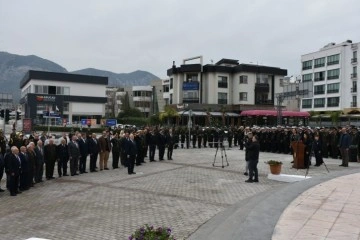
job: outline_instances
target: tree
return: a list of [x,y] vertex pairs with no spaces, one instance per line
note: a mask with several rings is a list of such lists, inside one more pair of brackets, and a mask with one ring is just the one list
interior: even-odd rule
[[125,94],[126,95],[121,96],[120,99],[120,100],[122,104],[122,110],[125,111],[131,108],[130,105],[129,95],[127,91]]
[[135,108],[126,108],[128,109],[124,109],[122,113],[121,111],[118,115],[119,120],[121,118],[136,117],[140,118],[144,117],[142,112],[139,109]]
[[161,122],[165,120],[165,119],[167,120],[167,124],[169,124],[170,119],[174,117],[178,117],[179,115],[177,111],[175,111],[177,110],[168,105],[166,105],[164,109],[164,112],[161,112],[159,115],[159,119]]

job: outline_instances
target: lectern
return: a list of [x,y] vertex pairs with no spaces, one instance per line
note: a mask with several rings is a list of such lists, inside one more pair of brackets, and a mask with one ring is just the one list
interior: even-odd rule
[[293,151],[293,157],[294,161],[293,168],[300,169],[304,169],[304,161],[305,145],[300,141],[293,141],[291,144]]

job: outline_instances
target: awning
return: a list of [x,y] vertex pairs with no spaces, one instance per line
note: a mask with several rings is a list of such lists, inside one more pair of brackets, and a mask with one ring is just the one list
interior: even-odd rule
[[[245,110],[247,111],[242,111],[240,115],[243,116],[277,116],[277,111],[273,110]],[[310,117],[310,114],[307,112],[286,111],[285,111],[282,111],[282,116],[285,117]]]
[[213,116],[221,116],[224,115],[220,112],[210,112],[210,115]]
[[240,115],[236,113],[232,113],[230,112],[225,114],[227,115],[225,116],[234,117],[239,117]]

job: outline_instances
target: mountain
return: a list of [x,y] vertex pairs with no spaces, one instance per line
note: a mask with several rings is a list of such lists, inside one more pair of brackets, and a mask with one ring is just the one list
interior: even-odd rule
[[138,86],[149,85],[152,80],[159,79],[158,77],[148,72],[139,70],[129,73],[119,73],[119,74],[108,71],[105,71],[92,68],[89,68],[81,70],[71,72],[71,73],[87,75],[104,76],[105,76],[109,77],[109,81],[108,85],[111,86]]
[[19,101],[21,93],[19,88],[20,82],[23,78],[28,70],[34,70],[67,73],[72,73],[88,75],[105,76],[109,77],[109,86],[124,86],[145,85],[149,85],[152,80],[159,79],[158,77],[148,72],[139,70],[129,73],[116,73],[90,68],[69,72],[63,67],[53,62],[34,55],[24,56],[0,51],[0,93],[13,93],[14,103]]

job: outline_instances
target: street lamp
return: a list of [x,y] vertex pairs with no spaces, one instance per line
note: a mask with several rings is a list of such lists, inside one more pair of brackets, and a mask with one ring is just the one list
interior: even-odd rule
[[296,91],[297,107],[300,111],[300,96],[299,85],[301,81],[301,76],[297,76],[295,81]]

